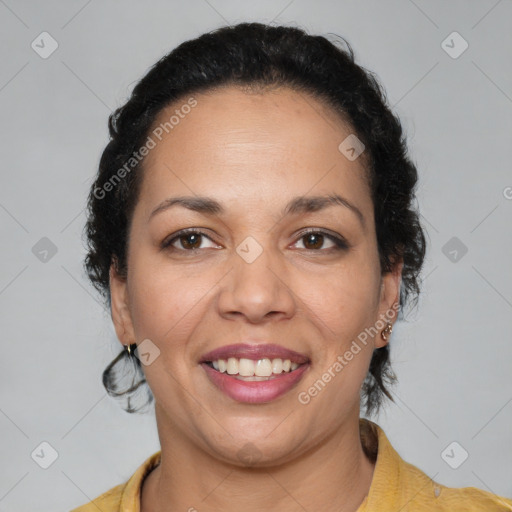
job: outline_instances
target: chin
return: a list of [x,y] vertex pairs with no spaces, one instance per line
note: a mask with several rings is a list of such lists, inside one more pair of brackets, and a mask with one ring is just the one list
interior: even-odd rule
[[255,418],[239,418],[240,421],[224,422],[222,432],[218,432],[219,425],[214,426],[217,435],[204,432],[202,437],[207,440],[208,452],[216,458],[230,464],[242,467],[267,467],[279,465],[294,459],[304,450],[304,439],[297,438],[297,431],[290,430],[284,426],[286,414],[282,414],[278,417],[262,418],[259,421]]

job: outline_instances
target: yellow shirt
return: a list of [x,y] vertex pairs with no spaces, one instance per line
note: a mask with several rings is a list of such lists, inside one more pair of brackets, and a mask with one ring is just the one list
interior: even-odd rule
[[[416,467],[404,461],[394,449],[381,428],[377,424],[365,419],[360,419],[360,425],[362,444],[369,457],[376,460],[372,482],[368,494],[356,512],[507,512],[512,511],[512,499],[504,498],[474,487],[458,488],[448,488],[434,481]],[[140,499],[142,483],[151,470],[160,463],[161,450],[152,455],[141,465],[127,482],[113,488],[95,499],[90,503],[74,509],[70,512],[140,512]]]

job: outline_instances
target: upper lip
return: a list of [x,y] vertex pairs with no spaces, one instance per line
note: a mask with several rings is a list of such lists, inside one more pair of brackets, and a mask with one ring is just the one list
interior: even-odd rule
[[255,360],[266,358],[270,359],[279,358],[284,360],[288,359],[292,362],[299,364],[307,363],[310,359],[305,355],[279,345],[270,343],[256,344],[241,343],[228,345],[215,349],[203,355],[200,359],[200,363],[215,361],[221,359],[227,359],[231,357],[238,358],[245,358]]

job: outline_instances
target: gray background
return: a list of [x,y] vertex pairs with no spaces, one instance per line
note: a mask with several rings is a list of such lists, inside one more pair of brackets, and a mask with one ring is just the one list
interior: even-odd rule
[[[512,388],[510,379],[512,355],[512,197],[511,148],[512,74],[510,66],[512,41],[512,4],[510,0],[460,1],[280,1],[238,2],[225,0],[159,1],[0,1],[0,90],[2,150],[0,205],[1,240],[0,299],[2,345],[0,400],[0,511],[66,511],[125,481],[150,454],[160,449],[153,415],[130,416],[106,395],[100,380],[101,372],[120,349],[108,316],[81,269],[85,251],[81,236],[86,195],[107,138],[107,118],[110,111],[123,103],[136,82],[158,58],[181,42],[224,24],[252,20],[297,25],[313,33],[343,35],[354,46],[359,63],[378,74],[407,132],[413,157],[421,172],[419,202],[429,243],[420,308],[396,328],[391,339],[394,367],[400,381],[392,404],[376,419],[401,455],[439,482],[452,486],[474,486],[512,497]],[[470,454],[458,469],[451,469],[440,453],[455,440]],[[59,453],[50,468],[42,470],[30,455],[45,440]],[[447,55],[441,43],[456,30],[470,45],[457,59]],[[46,30],[60,46],[45,60],[30,46]],[[54,255],[39,252],[46,236],[58,249]],[[453,51],[461,50],[460,42],[447,40]],[[451,461],[459,459],[462,452],[457,447]],[[462,257],[461,243],[469,250]]]

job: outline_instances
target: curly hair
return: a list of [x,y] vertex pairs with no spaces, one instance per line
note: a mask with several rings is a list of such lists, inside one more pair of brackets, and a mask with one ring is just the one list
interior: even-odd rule
[[[390,111],[385,93],[375,74],[355,63],[354,53],[349,43],[338,35],[343,47],[323,36],[308,34],[300,28],[252,23],[242,23],[220,28],[184,42],[154,64],[134,88],[128,101],[111,114],[108,122],[110,139],[102,154],[97,175],[88,197],[85,231],[88,249],[85,260],[85,268],[90,281],[103,297],[107,306],[111,308],[109,272],[111,264],[124,279],[127,275],[127,244],[130,224],[140,189],[144,159],[137,156],[158,114],[167,106],[190,95],[230,85],[261,90],[266,88],[284,86],[322,100],[344,120],[365,146],[365,166],[373,203],[379,258],[382,273],[391,271],[397,261],[403,262],[399,306],[402,319],[404,306],[417,304],[420,289],[419,276],[425,257],[426,241],[414,202],[418,173],[409,156],[406,141],[399,118]],[[362,387],[361,399],[368,415],[378,412],[385,396],[393,400],[387,386],[397,381],[389,361],[389,345],[374,350],[368,372]],[[128,398],[128,412],[134,412],[130,399],[131,393],[145,383],[139,359],[134,357],[135,376],[130,385],[121,385],[116,373],[117,363],[123,360],[124,350],[103,373],[103,384],[111,396]],[[146,402],[154,398],[149,390]]]

